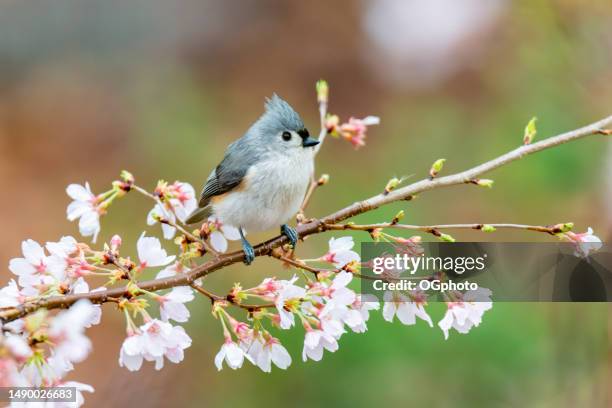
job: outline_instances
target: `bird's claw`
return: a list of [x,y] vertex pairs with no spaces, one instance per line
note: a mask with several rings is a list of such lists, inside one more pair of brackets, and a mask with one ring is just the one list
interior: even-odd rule
[[243,248],[245,255],[243,260],[246,265],[250,265],[252,263],[255,258],[255,252],[252,246],[247,242],[245,244],[243,241]]
[[298,233],[297,233],[296,229],[293,228],[286,224],[281,225],[281,234],[286,236],[289,240],[293,248],[295,248],[297,244],[299,237]]

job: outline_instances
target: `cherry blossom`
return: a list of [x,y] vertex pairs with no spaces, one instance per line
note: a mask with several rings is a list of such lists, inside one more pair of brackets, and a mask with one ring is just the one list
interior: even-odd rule
[[215,364],[218,370],[222,370],[223,366],[222,365],[224,360],[229,367],[234,370],[242,367],[244,361],[245,355],[245,351],[232,341],[231,337],[225,336],[225,341],[220,350],[215,357]]
[[352,262],[360,262],[360,255],[351,249],[354,247],[354,242],[352,236],[347,236],[337,239],[332,237],[329,241],[329,251],[320,259],[333,264],[337,268],[341,268]]
[[92,241],[95,243],[100,230],[100,224],[99,220],[102,210],[98,204],[98,197],[92,193],[88,182],[84,186],[77,184],[71,184],[67,187],[66,192],[73,200],[67,208],[67,217],[70,222],[80,218],[79,223],[79,231],[84,237],[93,236]]
[[91,349],[91,341],[84,334],[85,328],[90,326],[97,321],[99,322],[99,316],[95,307],[87,300],[84,299],[77,302],[66,311],[60,313],[52,320],[47,334],[54,345],[54,353],[56,357],[71,362],[79,362],[85,360]]
[[[164,182],[160,182],[155,191],[155,195],[162,198],[147,215],[147,224],[152,225],[156,223],[161,219],[176,223],[177,219],[182,222],[186,220],[191,212],[195,210],[197,206],[197,202],[194,189],[190,184],[178,181],[169,185]],[[161,222],[164,239],[172,239],[177,231],[174,226]]]
[[603,245],[602,240],[598,236],[594,235],[593,231],[590,226],[586,232],[582,233],[574,233],[570,231],[563,234],[563,238],[576,245],[576,249],[574,253],[576,257],[586,257],[592,252],[599,250]]
[[142,334],[132,333],[125,339],[120,350],[119,365],[126,368],[130,371],[136,371],[140,369],[142,365],[144,353],[143,346],[143,339]]
[[376,125],[380,124],[380,118],[375,116],[368,116],[362,119],[351,117],[349,121],[341,124],[338,115],[327,115],[325,122],[326,131],[333,136],[339,136],[352,144],[356,148],[364,146],[368,126]]
[[141,263],[141,267],[153,267],[164,266],[175,260],[175,256],[168,256],[166,250],[162,248],[159,240],[154,237],[146,237],[144,231],[139,239],[138,238],[137,245],[138,255]]
[[281,369],[287,369],[290,365],[292,361],[291,357],[286,349],[280,343],[278,339],[268,335],[267,338],[260,336],[254,339],[250,344],[245,351],[250,356],[250,360],[264,372],[271,372],[272,363]]
[[302,298],[306,295],[306,291],[304,288],[294,285],[294,282],[297,281],[297,277],[293,276],[292,280],[286,281],[278,281],[280,288],[277,297],[274,301],[280,318],[280,327],[283,329],[290,329],[295,323],[295,321],[293,313],[296,312]]
[[365,141],[367,129],[368,126],[376,125],[380,124],[380,118],[375,116],[368,116],[362,119],[351,117],[348,122],[341,125],[339,131],[342,137],[350,142],[356,149],[365,145]]
[[[166,220],[172,223],[176,223],[176,217],[175,213],[171,210],[166,208],[163,204],[157,203],[150,211],[147,216],[147,225],[154,225],[160,219]],[[171,239],[175,236],[176,230],[174,226],[162,222],[161,225],[164,239]]]
[[47,242],[45,246],[50,255],[47,259],[48,271],[58,281],[62,281],[66,278],[66,274],[69,263],[69,258],[77,249],[77,242],[72,236],[66,236],[61,238],[59,242]]
[[338,348],[338,344],[335,337],[323,330],[313,329],[307,326],[302,356],[304,362],[309,358],[315,361],[319,361],[322,359],[324,348],[331,352],[335,352]]
[[208,224],[211,231],[210,236],[210,242],[212,247],[217,251],[223,253],[227,251],[228,245],[228,240],[234,241],[236,240],[240,240],[241,238],[238,228],[232,226],[227,224],[222,223],[219,219],[212,217],[208,219],[209,224]]
[[19,335],[7,333],[3,340],[3,343],[13,355],[20,360],[25,360],[33,354],[32,350],[28,343],[26,339]]
[[380,304],[375,296],[370,294],[366,294],[362,295],[357,295],[355,300],[351,306],[351,314],[356,312],[360,314],[360,319],[353,318],[347,319],[345,322],[355,333],[362,333],[366,331],[367,327],[365,323],[369,320],[370,310],[377,310],[380,308]]
[[340,271],[334,278],[329,288],[324,289],[323,292],[327,299],[325,306],[321,313],[322,317],[327,314],[336,312],[340,314],[344,313],[351,304],[355,301],[356,297],[355,292],[345,287],[351,282],[353,275],[345,271]]
[[19,372],[19,365],[32,354],[32,352],[26,340],[21,336],[9,334],[5,335],[0,331],[0,387],[20,386],[24,381]]
[[142,365],[143,359],[147,361],[154,361],[156,370],[163,368],[164,362],[164,356],[171,362],[176,363],[182,361],[184,350],[191,345],[191,339],[186,333],[183,328],[179,326],[175,326],[157,319],[151,319],[143,325],[139,327],[137,332],[128,333],[128,337],[123,342],[120,352],[119,362],[120,366],[124,366],[131,371],[138,371]]
[[14,279],[11,279],[8,284],[8,285],[0,289],[0,308],[18,306],[21,302],[23,297],[20,293],[18,286]]
[[492,302],[490,301],[491,291],[485,288],[480,288],[475,290],[466,292],[460,301],[451,302],[447,302],[447,310],[444,317],[438,324],[444,334],[445,339],[448,339],[449,331],[452,327],[460,333],[464,334],[469,332],[472,327],[476,327],[481,323],[484,312],[492,308]]
[[413,292],[414,301],[411,300],[403,294],[398,292],[391,292],[387,291],[384,296],[383,316],[386,321],[392,322],[395,315],[403,325],[414,325],[417,317],[425,321],[432,327],[434,326],[431,319],[424,308],[425,301],[424,294],[417,292]]
[[162,321],[167,321],[171,319],[177,322],[187,322],[189,318],[190,314],[184,303],[192,301],[194,298],[193,292],[191,288],[184,286],[173,288],[170,292],[157,298],[160,303],[160,313]]
[[47,265],[48,259],[42,246],[35,241],[29,239],[22,242],[22,248],[23,258],[14,258],[9,261],[9,270],[19,277],[18,281],[20,286],[27,288],[33,294],[39,292],[35,288],[41,285],[52,283],[52,278],[47,275]]

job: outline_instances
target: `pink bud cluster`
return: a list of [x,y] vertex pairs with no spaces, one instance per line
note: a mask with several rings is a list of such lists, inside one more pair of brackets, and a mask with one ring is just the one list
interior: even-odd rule
[[358,148],[365,146],[365,142],[368,126],[376,125],[380,124],[380,119],[375,116],[368,116],[362,119],[352,117],[346,122],[341,124],[338,115],[327,115],[325,119],[325,127],[328,133],[329,134],[335,137],[340,137],[353,145],[353,147]]

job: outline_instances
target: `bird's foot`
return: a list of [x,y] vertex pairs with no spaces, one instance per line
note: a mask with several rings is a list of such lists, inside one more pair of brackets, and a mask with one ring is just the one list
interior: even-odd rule
[[255,253],[254,249],[251,244],[247,241],[241,228],[239,231],[240,233],[243,250],[245,254],[243,262],[247,265],[251,264],[255,258]]
[[296,246],[299,238],[299,236],[296,230],[288,225],[284,223],[281,227],[281,234],[286,236],[289,240],[294,250]]

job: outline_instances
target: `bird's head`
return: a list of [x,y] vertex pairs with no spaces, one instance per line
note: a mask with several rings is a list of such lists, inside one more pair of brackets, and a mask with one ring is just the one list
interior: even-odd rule
[[303,151],[303,149],[309,149],[317,145],[319,141],[311,137],[302,120],[296,111],[285,101],[275,94],[272,97],[267,99],[265,106],[266,111],[258,120],[252,128],[250,133],[256,134],[260,142],[264,144],[269,149],[276,151],[288,153]]

